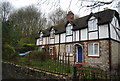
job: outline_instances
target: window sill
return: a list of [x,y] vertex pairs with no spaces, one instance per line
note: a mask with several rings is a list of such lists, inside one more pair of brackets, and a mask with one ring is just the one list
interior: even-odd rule
[[73,57],[73,54],[66,54],[66,57]]
[[100,58],[100,56],[90,56],[90,55],[87,57],[93,57]]

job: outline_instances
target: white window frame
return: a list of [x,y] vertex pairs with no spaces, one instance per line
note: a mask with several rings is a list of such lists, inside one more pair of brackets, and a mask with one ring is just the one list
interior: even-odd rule
[[[91,42],[93,43],[89,43],[88,46],[88,56],[100,56],[99,53],[99,43],[97,42]],[[97,54],[95,54],[95,44],[97,44],[98,45],[97,50]],[[92,47],[90,47],[90,44],[92,44]],[[92,53],[90,53],[91,51],[92,49]],[[91,50],[90,51],[90,49],[91,49]]]
[[42,40],[43,38],[43,36],[42,38],[43,34],[44,33],[40,32],[40,38],[38,39]]
[[72,25],[70,24],[68,24],[66,28],[66,35],[71,35],[72,33]]
[[55,36],[55,31],[52,27],[50,34],[50,38],[54,38]]
[[69,54],[69,56],[73,55],[72,52],[72,44],[68,44],[70,45],[66,45],[66,55],[68,56]]
[[[53,46],[50,46],[49,53],[50,53],[50,55],[53,55]],[[52,51],[51,50],[52,50]],[[52,52],[52,53],[51,52]]]
[[95,17],[91,17],[88,22],[88,25],[89,31],[93,31],[98,29],[97,26],[97,22],[98,22],[96,18]]

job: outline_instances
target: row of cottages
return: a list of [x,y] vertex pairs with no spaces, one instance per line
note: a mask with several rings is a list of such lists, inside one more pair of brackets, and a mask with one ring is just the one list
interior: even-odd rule
[[114,10],[108,9],[106,10],[95,13],[90,13],[89,15],[76,19],[74,19],[74,15],[70,10],[68,13],[66,18],[66,22],[58,25],[52,26],[44,30],[40,31],[39,36],[36,43],[40,49],[45,48],[48,53],[52,56],[57,56],[60,54],[64,55],[67,57],[69,57],[70,61],[71,64],[75,63],[79,68],[79,66],[90,67],[95,67],[100,68],[104,70],[118,70],[118,68],[120,65],[120,21],[118,12]]

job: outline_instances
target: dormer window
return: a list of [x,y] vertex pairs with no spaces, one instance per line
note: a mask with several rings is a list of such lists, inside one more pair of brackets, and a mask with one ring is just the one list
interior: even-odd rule
[[50,38],[54,38],[55,36],[55,31],[52,27],[52,29],[50,33]]
[[66,35],[71,35],[72,33],[72,26],[73,25],[69,24],[68,25],[66,28]]
[[88,26],[90,32],[91,31],[97,30],[97,19],[95,17],[91,17],[88,22]]
[[43,33],[41,31],[40,34],[40,40],[42,40]]

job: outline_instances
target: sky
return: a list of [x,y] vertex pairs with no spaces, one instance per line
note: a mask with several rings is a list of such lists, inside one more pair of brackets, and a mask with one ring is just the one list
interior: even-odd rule
[[[33,4],[34,5],[44,13],[47,15],[53,11],[57,9],[59,9],[59,7],[65,11],[68,12],[68,11],[72,11],[73,13],[78,15],[79,17],[87,15],[91,13],[91,10],[85,7],[82,8],[82,6],[86,6],[91,4],[93,3],[89,1],[102,1],[106,2],[111,1],[113,0],[0,0],[0,2],[7,1],[9,1],[15,9],[18,9],[22,7],[28,6]],[[115,9],[115,7],[120,0],[114,0],[114,1],[111,5],[107,5],[97,8],[93,9],[92,12],[97,12],[102,10],[107,7],[110,8],[118,10],[117,9],[116,7]]]

